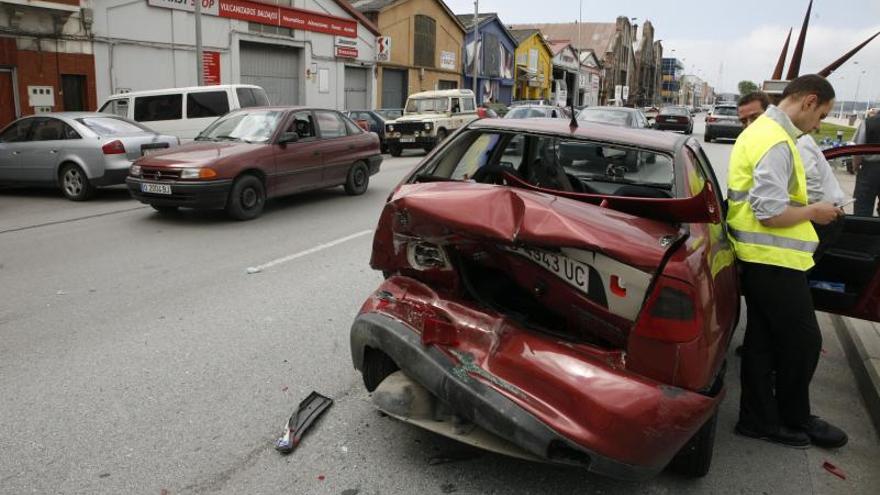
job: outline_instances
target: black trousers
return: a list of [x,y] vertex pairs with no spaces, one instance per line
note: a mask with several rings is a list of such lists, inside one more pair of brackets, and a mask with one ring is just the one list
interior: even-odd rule
[[742,267],[742,287],[747,306],[747,321],[741,364],[741,379],[740,422],[747,428],[766,433],[772,433],[781,425],[796,426],[806,421],[810,416],[809,386],[816,368],[821,350],[822,338],[816,317],[805,272],[763,264],[740,262]]
[[853,195],[855,200],[853,210],[855,216],[873,216],[878,196],[880,196],[880,162],[873,162],[863,161],[856,178],[856,182]]

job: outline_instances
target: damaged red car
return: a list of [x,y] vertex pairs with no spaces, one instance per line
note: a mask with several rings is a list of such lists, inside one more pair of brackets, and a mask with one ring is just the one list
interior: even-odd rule
[[[725,356],[739,316],[740,296],[734,256],[723,219],[723,199],[710,162],[693,137],[589,124],[571,128],[566,120],[480,120],[467,125],[425,159],[396,189],[383,209],[374,238],[371,267],[384,273],[385,280],[363,305],[350,331],[352,359],[379,409],[398,419],[484,449],[529,459],[581,466],[592,472],[619,479],[636,480],[652,477],[667,467],[691,477],[707,474],[711,463],[718,406],[724,395]],[[875,219],[847,218],[845,231],[817,268],[817,307],[876,320],[880,226]]]

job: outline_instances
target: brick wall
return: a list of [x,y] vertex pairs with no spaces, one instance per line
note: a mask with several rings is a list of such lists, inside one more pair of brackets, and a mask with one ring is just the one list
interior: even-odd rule
[[63,111],[63,96],[61,92],[61,80],[60,75],[80,75],[85,76],[86,84],[86,110],[96,110],[98,104],[96,96],[94,55],[89,54],[75,54],[40,51],[17,50],[15,39],[9,38],[0,38],[0,65],[15,67],[19,98],[22,115],[31,115],[34,109],[28,106],[27,85],[53,86],[55,94],[55,111]]

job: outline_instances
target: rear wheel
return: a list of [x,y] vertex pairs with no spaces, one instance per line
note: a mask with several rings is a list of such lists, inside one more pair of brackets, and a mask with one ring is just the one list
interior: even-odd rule
[[446,130],[441,128],[437,132],[436,144],[439,144],[443,142],[446,138],[448,134]]
[[69,200],[76,201],[84,201],[90,198],[94,193],[95,188],[90,182],[84,171],[78,165],[72,164],[66,164],[61,169],[59,173],[59,179],[63,193]]
[[676,455],[668,467],[671,471],[688,477],[697,478],[705,476],[709,471],[713,455],[718,412],[716,411]]
[[353,196],[363,194],[367,190],[369,183],[369,172],[366,166],[362,162],[358,162],[350,168],[344,188],[346,193]]
[[379,350],[368,347],[364,349],[364,359],[362,368],[362,376],[365,386],[369,392],[373,392],[385,378],[399,369],[392,359],[383,352]]
[[704,137],[704,142],[709,143],[711,143],[713,139],[711,135],[707,134],[705,134]]
[[239,220],[249,220],[257,217],[262,213],[265,202],[265,189],[261,180],[253,175],[244,175],[235,180],[233,185],[227,202],[226,211],[233,218]]
[[389,145],[389,150],[390,154],[394,157],[400,157],[402,153],[402,147],[399,145]]

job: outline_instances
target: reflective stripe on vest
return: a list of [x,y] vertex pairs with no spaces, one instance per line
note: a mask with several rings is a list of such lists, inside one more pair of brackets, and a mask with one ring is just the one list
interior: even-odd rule
[[[749,191],[737,191],[732,189],[728,189],[727,194],[728,200],[737,201],[747,201],[749,198]],[[788,205],[793,206],[805,206],[805,204],[791,198],[790,197]]]
[[734,247],[737,258],[744,261],[773,265],[805,272],[814,265],[812,254],[818,246],[818,238],[811,223],[807,221],[788,227],[765,227],[756,217],[749,201],[749,192],[754,185],[754,171],[757,164],[772,147],[780,143],[786,143],[792,155],[793,161],[792,175],[788,184],[788,204],[797,208],[807,204],[806,179],[802,161],[793,139],[782,126],[764,114],[741,133],[731,154],[729,171],[728,210],[727,217],[730,239]]
[[741,242],[782,248],[805,252],[810,254],[814,253],[819,244],[818,242],[798,240],[786,237],[777,236],[772,234],[766,233],[745,232],[730,228],[729,232],[736,240]]

